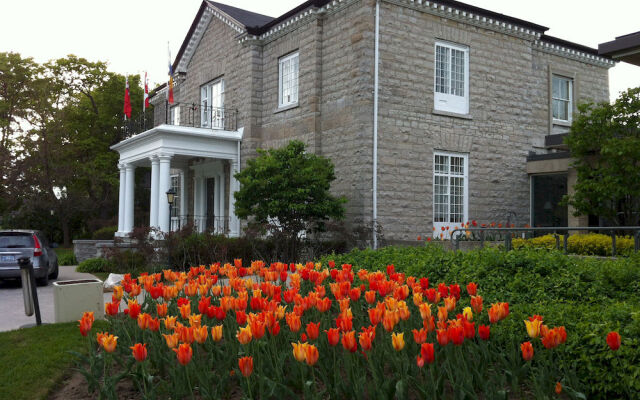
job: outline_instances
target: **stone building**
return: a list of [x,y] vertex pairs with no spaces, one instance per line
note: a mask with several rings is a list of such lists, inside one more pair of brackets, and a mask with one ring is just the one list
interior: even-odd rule
[[331,190],[347,197],[347,223],[364,228],[375,246],[374,226],[381,228],[387,241],[408,241],[444,226],[454,227],[470,220],[547,226],[578,225],[585,223],[557,205],[575,178],[569,169],[552,168],[579,101],[608,101],[608,70],[615,62],[590,48],[546,35],[547,27],[455,1],[393,0],[309,0],[276,19],[215,2],[204,0],[173,64],[175,104],[168,105],[165,85],[151,99],[155,107],[153,128],[133,130],[134,135],[112,147],[121,154],[120,216],[118,236],[125,236],[133,229],[133,181],[136,167],[151,167],[150,225],[169,230],[169,206],[164,192],[174,186],[180,199],[173,206],[171,229],[190,220],[200,227],[239,236],[242,224],[233,213],[233,192],[239,188],[233,175],[258,148],[280,147],[295,138],[306,142],[310,151],[332,159],[337,177]]

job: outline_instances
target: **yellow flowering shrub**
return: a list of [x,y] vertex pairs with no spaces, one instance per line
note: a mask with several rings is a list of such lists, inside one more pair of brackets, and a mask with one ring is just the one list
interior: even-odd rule
[[[612,256],[612,241],[611,236],[603,234],[593,233],[588,234],[580,234],[570,235],[567,242],[568,252],[574,254],[585,255]],[[514,238],[512,244],[515,249],[526,248],[534,248],[553,249],[556,245],[556,240],[553,234],[546,235],[530,239]],[[632,253],[634,249],[634,241],[632,236],[616,236],[616,251],[618,255],[628,255]],[[562,249],[564,236],[559,234],[560,246]]]

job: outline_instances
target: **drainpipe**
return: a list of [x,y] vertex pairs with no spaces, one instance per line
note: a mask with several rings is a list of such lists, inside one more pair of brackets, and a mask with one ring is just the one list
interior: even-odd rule
[[373,174],[372,203],[373,213],[372,217],[373,221],[372,227],[373,245],[373,249],[377,249],[378,245],[377,240],[377,166],[378,140],[378,90],[379,38],[379,15],[380,11],[379,4],[379,0],[376,0],[375,21],[375,35],[374,68],[374,99],[373,122]]

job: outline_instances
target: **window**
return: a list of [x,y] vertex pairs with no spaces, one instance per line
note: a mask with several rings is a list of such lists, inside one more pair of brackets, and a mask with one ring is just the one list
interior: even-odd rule
[[278,106],[283,107],[295,104],[298,102],[298,87],[299,65],[299,54],[297,52],[279,59],[279,101]]
[[180,106],[177,105],[170,108],[170,124],[173,125],[180,125]]
[[174,197],[174,201],[171,206],[170,210],[171,224],[171,230],[175,231],[180,229],[179,222],[182,216],[180,214],[180,201],[181,203],[180,194],[180,175],[171,175],[171,188],[175,193]]
[[552,106],[553,120],[558,121],[571,122],[572,118],[573,96],[573,79],[557,75],[552,75]]
[[441,152],[434,152],[433,187],[433,201],[434,235],[438,237],[444,228],[444,234],[448,236],[448,232],[445,227],[449,227],[449,231],[453,230],[457,225],[459,227],[468,220],[468,158],[465,154]]
[[469,97],[468,93],[469,81],[469,63],[469,51],[468,47],[441,42],[436,42],[435,49],[434,101],[434,109],[462,114],[468,114],[469,110]]
[[215,81],[201,87],[201,127],[220,129],[224,128],[224,95],[225,87],[223,78]]

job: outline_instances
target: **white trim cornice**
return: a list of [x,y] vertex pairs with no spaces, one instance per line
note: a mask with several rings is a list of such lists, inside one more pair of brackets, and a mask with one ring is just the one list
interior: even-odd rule
[[535,40],[533,46],[534,48],[543,52],[560,56],[582,62],[602,67],[611,68],[617,63],[613,60],[567,47],[543,41],[544,40]]

